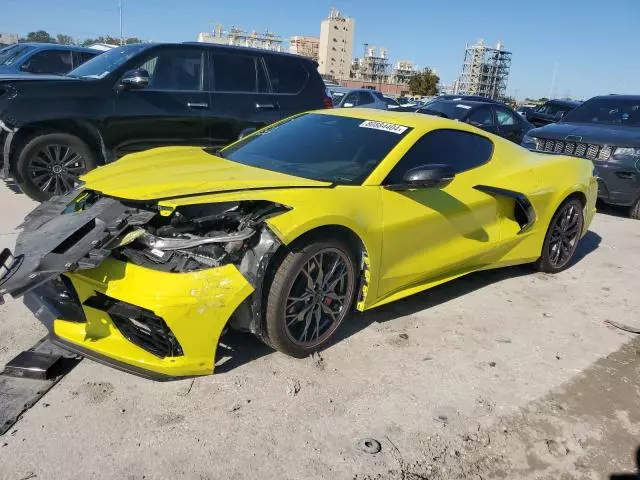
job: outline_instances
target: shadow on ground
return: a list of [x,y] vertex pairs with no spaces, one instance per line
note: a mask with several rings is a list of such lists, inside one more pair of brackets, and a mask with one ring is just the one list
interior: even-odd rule
[[625,207],[621,206],[607,204],[602,202],[603,201],[598,201],[596,207],[597,205],[597,212],[601,214],[623,218],[629,218],[629,207]]
[[[372,324],[386,322],[429,309],[506,279],[534,274],[533,268],[526,265],[476,272],[462,277],[455,280],[366,312],[356,312],[347,317],[343,324],[336,332],[327,348],[357,333]],[[225,356],[225,361],[216,367],[215,373],[225,373],[252,361],[272,353],[273,349],[267,346],[252,334],[229,330],[222,338],[216,356],[218,363]],[[572,262],[572,266],[578,263],[589,254],[598,248],[602,238],[590,230],[581,241]]]
[[8,189],[12,191],[15,194],[23,194],[23,193],[17,184],[12,180],[6,180],[4,181]]

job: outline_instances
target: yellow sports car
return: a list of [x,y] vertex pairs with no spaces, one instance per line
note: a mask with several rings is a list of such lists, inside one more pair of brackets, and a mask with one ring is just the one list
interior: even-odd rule
[[72,193],[41,204],[25,220],[13,254],[7,249],[0,256],[0,294],[25,295],[25,303],[50,327],[53,338],[70,349],[121,368],[155,378],[212,374],[219,337],[227,327],[253,332],[273,348],[299,358],[325,346],[350,310],[368,310],[474,271],[530,262],[539,270],[555,274],[568,266],[594,215],[597,187],[591,162],[579,158],[530,152],[512,143],[464,123],[424,115],[362,109],[307,112],[268,127],[221,150],[184,147],[161,148],[135,154],[85,175],[85,184]]

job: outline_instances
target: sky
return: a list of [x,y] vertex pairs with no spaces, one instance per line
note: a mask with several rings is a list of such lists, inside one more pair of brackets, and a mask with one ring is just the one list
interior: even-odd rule
[[[519,99],[555,96],[585,99],[598,94],[621,93],[640,93],[640,0],[459,0],[455,1],[437,0],[270,0],[123,0],[123,34],[153,41],[194,41],[199,32],[211,30],[217,22],[228,28],[234,25],[245,30],[270,31],[284,37],[295,35],[319,35],[320,23],[333,5],[355,20],[354,56],[362,55],[364,43],[386,48],[392,61],[407,59],[422,67],[428,66],[436,70],[443,84],[451,84],[460,72],[465,46],[482,39],[490,46],[502,41],[505,49],[513,53],[507,93]],[[110,34],[116,37],[119,33],[118,0],[0,0],[0,32],[14,32],[24,36],[30,31],[45,30],[52,34],[64,33],[80,39]]]

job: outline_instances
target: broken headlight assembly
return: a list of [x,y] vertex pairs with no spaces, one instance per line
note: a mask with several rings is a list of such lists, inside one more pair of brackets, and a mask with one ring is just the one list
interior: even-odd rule
[[157,215],[151,221],[128,232],[121,238],[120,247],[113,252],[116,257],[135,264],[168,272],[190,272],[232,263],[239,264],[247,251],[252,250],[259,242],[264,220],[270,217],[287,211],[289,207],[265,201],[243,201],[241,202],[227,202],[181,207],[177,209],[168,217]]

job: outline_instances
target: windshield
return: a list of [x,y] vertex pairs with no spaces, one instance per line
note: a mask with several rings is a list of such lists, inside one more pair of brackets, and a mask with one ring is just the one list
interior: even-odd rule
[[588,123],[640,127],[640,98],[636,99],[618,99],[614,97],[608,98],[597,98],[590,100],[573,110],[565,117],[564,122]]
[[440,116],[445,118],[461,120],[472,107],[468,105],[458,103],[454,101],[434,101],[429,103],[419,110],[420,113]]
[[11,46],[4,48],[0,50],[0,66],[10,66],[21,56],[34,48],[34,47],[22,44],[16,44]]
[[218,153],[208,150],[212,154],[243,164],[315,180],[347,185],[362,183],[377,166],[411,129],[401,125],[340,116],[317,114],[304,114],[263,130],[222,150]]
[[89,78],[103,78],[149,45],[145,44],[135,44],[120,47],[109,50],[97,56],[72,71],[67,75],[74,77]]
[[400,106],[400,104],[395,100],[391,98],[382,96],[382,100],[389,106]]
[[562,116],[573,109],[573,107],[569,105],[558,103],[552,102],[548,102],[536,108],[535,112],[539,113],[552,116]]

